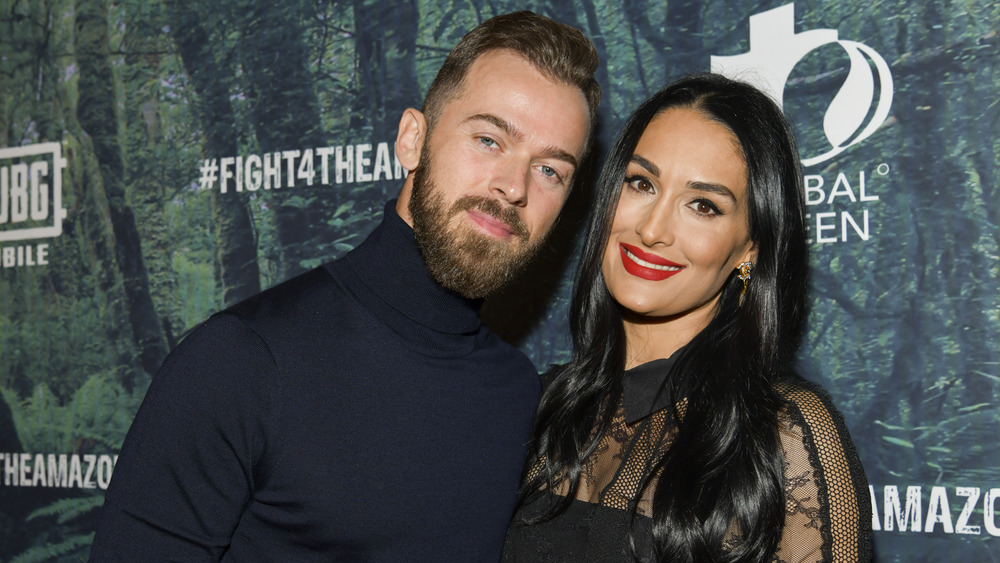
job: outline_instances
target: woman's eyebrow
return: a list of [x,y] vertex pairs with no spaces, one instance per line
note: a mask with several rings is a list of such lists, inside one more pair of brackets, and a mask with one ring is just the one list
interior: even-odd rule
[[655,164],[638,154],[633,154],[631,158],[631,162],[633,162],[644,168],[649,172],[658,178],[661,174],[661,170]]
[[[690,188],[703,192],[714,193],[732,200],[736,203],[737,199],[730,188],[724,185],[715,183],[699,181],[692,181],[687,184]],[[640,166],[656,177],[661,177],[661,171],[658,166],[642,156],[637,154],[633,154],[630,161]]]
[[732,201],[736,202],[737,198],[729,188],[725,185],[707,182],[693,181],[688,183],[689,187],[696,190],[705,192],[714,193],[732,200]]

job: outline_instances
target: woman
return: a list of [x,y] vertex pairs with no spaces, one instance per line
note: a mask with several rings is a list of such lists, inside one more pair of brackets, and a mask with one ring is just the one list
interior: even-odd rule
[[807,255],[802,182],[795,142],[778,106],[753,87],[712,74],[685,78],[653,95],[630,117],[611,150],[597,186],[598,207],[591,220],[575,288],[571,324],[575,347],[573,361],[552,371],[537,414],[520,506],[507,537],[504,561],[864,561],[871,558],[870,499],[864,474],[841,418],[822,391],[797,378],[790,370],[805,315]]

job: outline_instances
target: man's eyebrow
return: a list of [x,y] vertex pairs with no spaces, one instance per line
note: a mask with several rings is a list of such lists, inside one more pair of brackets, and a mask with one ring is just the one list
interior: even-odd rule
[[[524,133],[512,124],[500,117],[493,114],[475,114],[465,119],[464,122],[475,121],[484,121],[500,129],[517,142],[524,140]],[[578,164],[576,157],[572,154],[558,147],[550,146],[542,150],[542,156],[564,161],[576,168]]]
[[552,158],[566,162],[575,168],[579,165],[575,156],[557,147],[551,146],[543,150],[542,155],[543,157]]
[[[696,190],[705,192],[714,193],[732,200],[736,203],[737,199],[730,188],[724,185],[709,182],[693,181],[688,183],[689,187]],[[631,158],[632,162],[644,168],[658,179],[661,175],[661,171],[657,165],[638,154],[633,154]]]
[[524,136],[523,133],[512,124],[498,116],[491,114],[475,114],[465,119],[466,122],[479,120],[487,122],[502,130],[516,141],[522,141]]

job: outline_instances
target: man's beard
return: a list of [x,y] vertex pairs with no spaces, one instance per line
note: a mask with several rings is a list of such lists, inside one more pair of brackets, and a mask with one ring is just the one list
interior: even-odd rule
[[[483,298],[497,291],[514,278],[536,255],[545,237],[529,243],[529,232],[515,209],[503,206],[495,198],[467,195],[458,199],[447,209],[442,195],[431,179],[431,163],[426,146],[418,167],[414,172],[412,196],[409,205],[416,241],[430,273],[444,287],[470,299]],[[511,229],[512,234],[505,239],[498,239],[459,225],[449,225],[450,219],[468,209],[474,209],[500,220]]]

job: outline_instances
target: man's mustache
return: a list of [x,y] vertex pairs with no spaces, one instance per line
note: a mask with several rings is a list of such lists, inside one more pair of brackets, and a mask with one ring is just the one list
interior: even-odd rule
[[502,205],[496,199],[482,196],[466,195],[455,201],[451,207],[449,217],[453,216],[458,212],[471,209],[487,214],[504,223],[510,228],[513,235],[525,241],[529,239],[529,232],[516,210],[511,207]]

